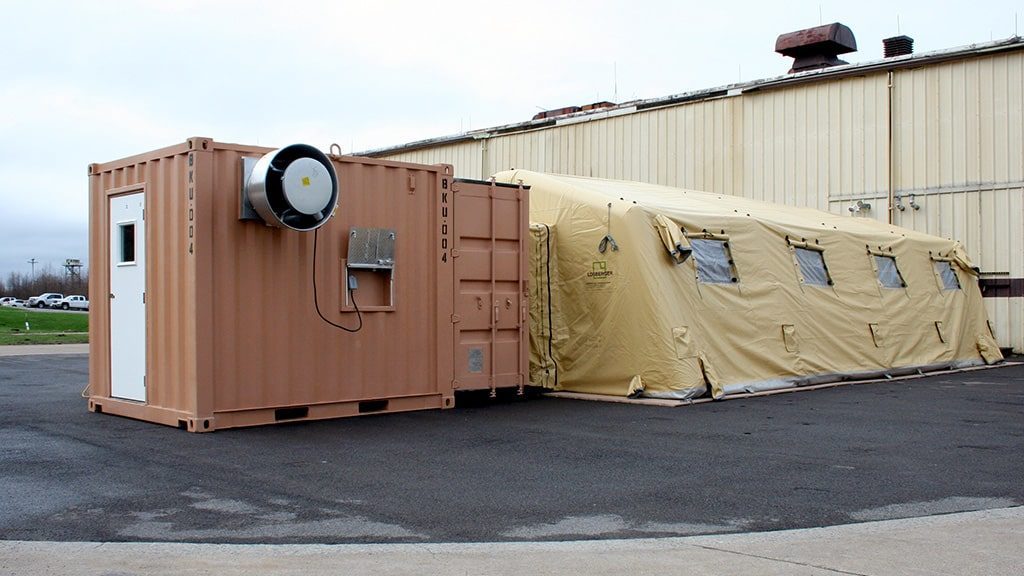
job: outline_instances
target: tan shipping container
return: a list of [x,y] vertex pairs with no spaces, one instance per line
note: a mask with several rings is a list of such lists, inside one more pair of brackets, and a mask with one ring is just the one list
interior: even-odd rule
[[[197,432],[278,422],[454,406],[455,390],[519,387],[526,383],[527,343],[526,231],[528,224],[528,196],[524,187],[454,179],[451,165],[425,165],[330,155],[340,191],[335,213],[316,231],[300,231],[243,219],[244,165],[271,153],[273,149],[222,143],[200,136],[174,146],[108,163],[90,165],[90,292],[94,298],[90,328],[90,410],[152,421]],[[379,251],[385,257],[367,261],[361,251]]]

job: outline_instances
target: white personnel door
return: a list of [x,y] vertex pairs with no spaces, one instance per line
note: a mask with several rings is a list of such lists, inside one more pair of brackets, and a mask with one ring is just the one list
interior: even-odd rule
[[145,196],[142,192],[110,198],[110,333],[111,397],[145,402],[146,398],[146,319],[145,296],[146,280],[144,202]]

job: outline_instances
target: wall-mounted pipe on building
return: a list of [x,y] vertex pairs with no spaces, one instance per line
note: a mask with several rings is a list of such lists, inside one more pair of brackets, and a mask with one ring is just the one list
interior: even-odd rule
[[893,151],[894,147],[893,116],[894,70],[889,70],[887,74],[887,113],[888,117],[887,124],[887,186],[888,194],[887,207],[888,223],[893,225],[895,208],[894,195],[894,166]]

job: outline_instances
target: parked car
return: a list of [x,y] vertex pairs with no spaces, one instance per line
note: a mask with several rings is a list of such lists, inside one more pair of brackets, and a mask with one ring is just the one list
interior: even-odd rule
[[11,307],[26,307],[26,302],[20,299],[14,298],[7,301],[0,305],[0,306]]
[[4,306],[7,305],[7,302],[12,301],[17,299],[13,297],[0,297],[0,306]]
[[52,302],[62,299],[64,295],[60,293],[45,293],[38,296],[30,297],[27,303],[27,307],[43,308],[47,306]]
[[88,310],[89,306],[89,302],[83,295],[71,295],[50,303],[50,307],[55,308],[59,308],[65,310],[73,309],[80,310]]

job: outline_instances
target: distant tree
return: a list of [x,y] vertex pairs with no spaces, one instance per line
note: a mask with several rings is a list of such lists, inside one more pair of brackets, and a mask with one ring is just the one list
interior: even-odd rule
[[81,274],[76,276],[71,276],[63,272],[57,272],[52,265],[47,265],[37,272],[34,277],[27,273],[11,272],[5,280],[0,278],[0,295],[25,299],[47,292],[58,292],[66,295],[77,294],[88,296],[88,270],[83,268]]

